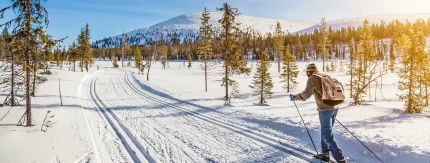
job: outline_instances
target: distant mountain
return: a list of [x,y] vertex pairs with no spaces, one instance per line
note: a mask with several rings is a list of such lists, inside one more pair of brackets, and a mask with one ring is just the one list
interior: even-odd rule
[[[201,24],[201,13],[192,13],[190,14],[184,14],[146,28],[139,29],[126,33],[130,43],[133,44],[142,44],[149,41],[173,36],[168,36],[169,33],[178,33],[176,37],[182,40],[187,37],[192,38],[195,36]],[[319,23],[315,22],[294,21],[280,20],[242,15],[240,15],[235,22],[240,23],[240,28],[244,30],[250,28],[263,34],[270,32],[274,32],[276,24],[279,20],[283,31],[287,31],[293,33],[311,33],[318,27]],[[375,15],[327,21],[327,25],[332,27],[334,29],[351,26],[356,27],[361,26],[366,18],[371,23],[380,23],[382,19],[387,23],[396,20],[403,22],[409,21],[413,22],[420,18],[426,20],[430,19],[430,13],[425,14],[409,14]],[[92,44],[99,47],[103,44],[108,44],[109,47],[115,46],[119,46],[122,35],[115,36],[109,37],[106,39],[97,41]],[[223,12],[210,12],[211,18],[209,22],[216,28],[220,27],[219,21],[222,17]]]
[[[164,38],[168,33],[183,33],[180,37],[182,40],[186,35],[190,36],[196,34],[201,24],[201,13],[193,13],[189,14],[184,14],[168,20],[143,29],[139,29],[126,33],[129,39],[139,43],[144,43],[146,39],[152,39],[156,40],[160,38],[162,33]],[[240,23],[240,28],[244,30],[248,28],[248,27],[263,34],[270,32],[274,32],[276,24],[279,20],[283,31],[294,32],[310,27],[316,24],[316,22],[306,22],[292,21],[280,20],[265,18],[254,17],[252,16],[240,15],[235,22]],[[223,12],[211,12],[210,15],[211,16],[210,23],[216,28],[221,26],[218,22],[222,17]],[[122,37],[122,35],[116,35],[118,36],[109,37],[106,41],[110,40],[111,44],[118,44]],[[98,44],[101,44],[102,40],[99,40]]]
[[[347,26],[357,27],[363,24],[364,20],[367,19],[371,25],[372,24],[380,23],[382,19],[385,23],[393,22],[391,21],[398,20],[404,22],[408,21],[413,23],[414,22],[420,18],[425,20],[426,22],[430,17],[430,13],[426,13],[428,14],[395,14],[377,15],[365,16],[361,17],[349,18],[327,21],[327,26],[331,26],[333,30],[334,29],[340,29],[343,27],[349,27]],[[319,24],[319,23],[311,27],[300,30],[296,33],[312,33],[316,29]]]

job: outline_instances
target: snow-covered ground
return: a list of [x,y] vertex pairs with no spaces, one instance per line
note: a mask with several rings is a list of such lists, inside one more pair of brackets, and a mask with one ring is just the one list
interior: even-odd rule
[[[99,61],[94,65],[100,65],[100,71],[94,66],[89,73],[71,72],[53,67],[54,74],[49,76],[49,82],[42,85],[39,90],[38,97],[34,98],[33,113],[36,126],[29,128],[14,126],[24,111],[23,107],[13,108],[7,116],[0,123],[0,162],[88,162],[154,162],[320,162],[307,155],[314,152],[312,145],[293,103],[287,98],[288,94],[282,89],[276,63],[272,64],[271,72],[274,82],[274,96],[268,100],[268,105],[256,105],[258,97],[248,86],[251,82],[252,76],[233,76],[240,84],[241,94],[239,98],[233,100],[231,105],[225,105],[222,99],[224,91],[219,80],[223,77],[220,65],[214,67],[210,70],[208,92],[204,92],[204,76],[199,63],[195,61],[191,69],[184,68],[183,62],[169,62],[170,68],[162,71],[160,63],[153,64],[150,74],[150,81],[146,81],[146,75],[137,74],[136,69],[128,68],[112,69],[110,61]],[[398,76],[389,73],[383,79],[383,89],[376,92],[376,103],[374,89],[372,89],[372,101],[360,106],[348,106],[344,104],[338,115],[338,120],[341,122],[386,162],[400,163],[409,162],[430,162],[430,131],[427,126],[430,122],[430,115],[428,111],[420,115],[408,115],[403,113],[403,102],[396,98]],[[334,130],[336,140],[350,162],[379,162],[369,152],[344,129],[337,123]],[[318,115],[313,99],[305,102],[296,102],[316,144],[320,148],[320,133]],[[56,116],[52,119],[55,125],[46,132],[40,132],[40,126],[48,108]],[[298,92],[304,89],[307,76],[302,71],[307,63],[301,62],[300,67]],[[327,73],[346,84],[350,78],[345,72]],[[58,78],[61,78],[61,86],[64,106],[59,106]],[[0,112],[1,117],[8,111],[8,107],[1,107]],[[255,63],[250,63],[255,69]]]

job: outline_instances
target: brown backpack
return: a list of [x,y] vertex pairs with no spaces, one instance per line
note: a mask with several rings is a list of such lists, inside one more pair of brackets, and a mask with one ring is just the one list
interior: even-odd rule
[[321,78],[322,88],[322,99],[324,103],[331,106],[335,106],[340,104],[344,102],[345,101],[345,97],[343,85],[336,79],[329,76],[327,75],[317,74],[315,75]]

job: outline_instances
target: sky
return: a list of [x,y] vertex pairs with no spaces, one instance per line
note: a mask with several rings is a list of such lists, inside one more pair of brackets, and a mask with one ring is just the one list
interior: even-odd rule
[[[72,43],[77,37],[81,29],[87,22],[91,30],[91,37],[92,41],[121,34],[123,31],[128,32],[136,29],[148,27],[177,16],[188,13],[201,12],[205,6],[210,11],[216,11],[216,7],[221,7],[224,2],[227,2],[238,9],[241,14],[245,15],[285,20],[318,22],[323,16],[327,20],[331,20],[354,17],[382,14],[430,13],[430,0],[222,0],[224,1],[216,0],[49,0],[41,3],[48,10],[50,23],[47,30],[52,35],[56,38],[68,37],[64,43],[66,46]],[[4,19],[0,19],[1,24],[13,18],[13,11],[6,14]],[[12,4],[11,0],[0,0],[0,8],[8,6]]]

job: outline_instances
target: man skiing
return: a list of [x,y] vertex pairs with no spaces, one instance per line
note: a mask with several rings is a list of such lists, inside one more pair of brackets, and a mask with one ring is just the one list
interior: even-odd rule
[[316,156],[322,160],[329,162],[330,160],[329,153],[330,151],[332,155],[338,163],[346,163],[346,159],[343,157],[342,152],[338,147],[334,139],[332,129],[333,131],[333,126],[335,121],[339,106],[338,105],[332,106],[327,104],[323,102],[322,97],[323,90],[322,89],[322,79],[315,64],[314,63],[307,65],[306,72],[308,77],[307,84],[305,89],[302,93],[295,95],[290,95],[290,101],[305,101],[314,95],[319,113],[319,116],[321,128],[321,135],[322,153]]

